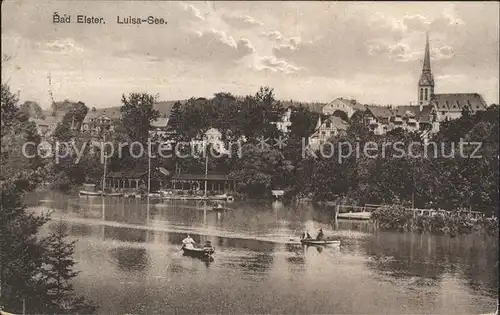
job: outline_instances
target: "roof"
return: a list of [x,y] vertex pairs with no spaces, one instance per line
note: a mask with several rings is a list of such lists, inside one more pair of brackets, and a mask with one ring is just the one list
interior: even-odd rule
[[346,131],[349,126],[349,124],[338,116],[328,116],[322,123],[320,118],[318,118],[318,125],[321,121],[321,123],[319,126],[317,125],[315,130],[312,134],[311,137],[315,137],[319,136],[319,132],[321,127],[326,126],[324,125],[328,122],[332,123],[332,127],[333,129]]
[[56,124],[61,121],[62,117],[47,116],[46,115],[44,119],[30,118],[37,126],[43,125],[44,126],[50,126]]
[[307,103],[290,100],[291,101],[281,101],[281,105],[285,108],[296,107],[304,106],[303,107],[307,108],[311,111],[317,113],[322,113],[322,108],[327,104],[325,103],[321,103],[317,102]]
[[395,106],[391,108],[393,115],[401,117],[406,117],[419,118],[421,114],[420,107],[421,106],[407,105],[401,105],[399,106]]
[[232,180],[233,178],[228,175],[220,174],[206,174],[208,175],[202,174],[173,174],[171,179],[174,180]]
[[422,107],[422,111],[420,113],[419,122],[423,123],[428,122],[426,123],[431,122],[431,114],[433,110],[433,106],[431,105],[426,105]]
[[127,170],[125,171],[113,172],[109,172],[107,175],[108,178],[141,178],[147,174],[147,171]]
[[[335,101],[339,101],[343,103],[347,106],[351,107],[355,110],[361,110],[361,111],[365,110],[366,106],[362,104],[353,99],[346,99],[341,97],[334,100]],[[332,100],[331,104],[333,102]]]
[[91,109],[90,108],[83,122],[87,123],[91,121],[89,120],[95,118],[102,116],[105,116],[112,120],[116,120],[121,118],[121,107],[109,107],[105,108],[96,108],[95,111]]
[[436,106],[438,111],[443,111],[454,112],[452,111],[461,112],[465,108],[467,108],[474,112],[487,109],[487,105],[485,101],[481,95],[477,93],[453,93],[449,94],[437,94],[433,95],[432,102]]
[[151,122],[151,126],[157,128],[163,128],[167,127],[169,119],[170,118],[163,118],[161,117]]
[[347,130],[347,129],[349,125],[348,123],[339,117],[337,116],[330,116],[322,123],[324,124],[327,122],[331,122],[334,128],[340,130]]
[[[100,108],[96,108],[95,111],[89,110],[86,117],[85,116],[84,122],[89,122],[89,118],[95,118],[102,115],[109,117],[112,120],[121,119],[121,106],[114,106],[112,107]],[[173,106],[177,101],[161,101],[154,104],[152,107],[160,112],[160,117],[168,118],[170,114],[171,110]],[[180,101],[182,105],[187,101]]]
[[374,105],[366,105],[366,109],[371,112],[373,116],[379,119],[382,118],[389,118],[394,115],[393,114],[391,108],[387,107],[380,106]]

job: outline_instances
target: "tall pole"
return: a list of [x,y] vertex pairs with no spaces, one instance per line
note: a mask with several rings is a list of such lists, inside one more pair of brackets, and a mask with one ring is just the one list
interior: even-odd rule
[[148,198],[150,193],[151,179],[151,142],[149,138],[148,141]]
[[206,157],[205,162],[205,184],[204,195],[206,198],[207,194],[207,182],[208,166],[208,155],[205,149],[205,159]]
[[[105,152],[101,152],[101,154],[104,154],[104,164],[103,177],[102,190],[103,196],[105,191],[106,170],[107,154],[106,156]],[[104,147],[106,140],[106,134],[104,134],[103,139],[104,142],[102,146],[102,147],[104,151]]]

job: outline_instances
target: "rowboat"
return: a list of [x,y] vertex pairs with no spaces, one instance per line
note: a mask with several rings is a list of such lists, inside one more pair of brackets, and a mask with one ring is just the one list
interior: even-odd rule
[[184,255],[196,257],[201,258],[207,258],[211,256],[215,251],[215,249],[213,246],[207,247],[202,247],[186,248],[183,244],[182,248]]
[[102,192],[88,191],[79,191],[79,194],[83,196],[102,196]]
[[341,242],[342,241],[334,240],[321,240],[307,239],[303,239],[299,241],[304,245],[309,245],[313,246],[318,245],[322,245],[324,246],[329,245],[340,246]]

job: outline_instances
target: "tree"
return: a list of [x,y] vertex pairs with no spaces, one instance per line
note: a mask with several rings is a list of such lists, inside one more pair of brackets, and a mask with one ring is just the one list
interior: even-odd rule
[[290,119],[291,123],[290,132],[291,136],[297,139],[307,139],[315,130],[318,119],[320,115],[311,111],[306,107],[301,105],[297,108],[293,108]]
[[23,112],[29,116],[29,117],[37,119],[43,119],[46,117],[45,116],[42,109],[38,103],[33,101],[26,101],[21,106],[20,104],[19,109],[22,113]]
[[[96,310],[81,298],[76,297],[69,302],[69,307],[61,306],[58,300],[51,296],[49,290],[50,284],[43,275],[54,254],[50,245],[38,236],[39,228],[49,220],[49,215],[38,216],[27,212],[21,201],[24,193],[35,188],[40,181],[46,177],[45,168],[20,153],[22,144],[28,141],[33,141],[36,147],[36,129],[26,113],[18,113],[17,100],[10,92],[8,86],[2,84],[2,146],[1,150],[2,158],[0,187],[1,185],[0,238],[0,305],[12,313],[22,313],[24,299],[26,301],[27,313],[37,313],[92,312]],[[68,277],[73,276],[69,272]]]
[[19,110],[17,106],[18,100],[17,96],[11,93],[9,87],[5,84],[1,84],[1,123],[2,127],[9,125],[14,119],[18,111]]
[[76,241],[66,242],[67,235],[67,227],[61,222],[55,225],[55,231],[45,239],[43,240],[43,244],[46,248],[43,259],[42,274],[42,278],[46,286],[46,295],[45,299],[49,302],[47,306],[50,313],[81,314],[89,314],[93,313],[97,310],[95,306],[74,294],[73,286],[69,281],[79,274],[73,270],[75,263],[73,257]]
[[[1,140],[1,180],[12,179],[10,180],[20,179],[16,183],[20,186],[31,187],[35,184],[39,177],[33,174],[33,176],[20,177],[16,176],[21,172],[24,174],[33,173],[33,170],[39,167],[41,162],[40,158],[36,154],[36,147],[40,142],[40,138],[37,133],[35,124],[29,120],[29,117],[24,113],[19,111],[17,104],[17,97],[11,93],[7,85],[2,85],[2,117]],[[23,152],[23,146],[27,143],[33,144],[25,147],[25,152]],[[32,155],[32,159],[27,157]]]
[[130,93],[128,97],[122,95],[122,105],[121,109],[123,125],[132,141],[138,141],[144,144],[146,144],[149,137],[149,131],[151,128],[151,122],[160,117],[159,111],[154,109],[153,106],[156,101],[154,96],[144,93]]
[[236,163],[235,170],[230,174],[236,178],[238,184],[237,189],[242,192],[246,193],[252,197],[262,197],[270,194],[270,189],[277,188],[283,188],[287,174],[289,175],[293,168],[280,152],[271,148],[260,148],[252,144],[248,144],[242,147],[242,156]]

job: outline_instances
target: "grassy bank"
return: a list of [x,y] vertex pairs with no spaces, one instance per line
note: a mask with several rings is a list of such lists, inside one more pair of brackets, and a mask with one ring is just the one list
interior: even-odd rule
[[453,236],[459,234],[468,234],[474,232],[483,232],[489,235],[498,235],[499,227],[498,218],[483,218],[476,220],[461,216],[456,212],[437,213],[433,215],[414,215],[412,211],[407,211],[404,206],[396,205],[391,206],[383,206],[373,211],[371,218],[379,228],[387,230],[412,231],[428,232],[436,234],[447,234]]

